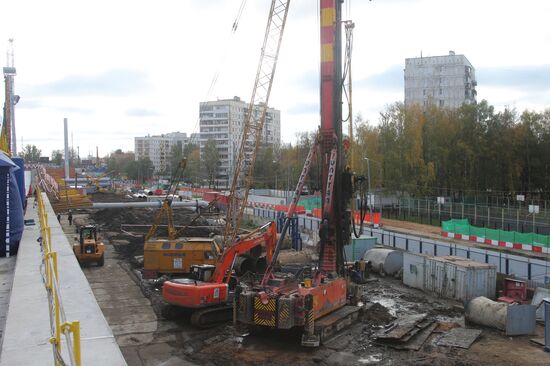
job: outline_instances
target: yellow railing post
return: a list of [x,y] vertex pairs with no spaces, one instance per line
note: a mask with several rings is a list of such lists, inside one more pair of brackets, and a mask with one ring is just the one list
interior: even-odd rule
[[46,280],[46,288],[51,290],[52,288],[52,275],[50,265],[50,259],[51,253],[45,253],[44,256],[44,261]]
[[61,325],[61,316],[64,311],[61,307],[59,286],[57,252],[53,251],[51,237],[51,229],[49,226],[46,208],[38,183],[36,186],[36,198],[38,205],[38,210],[40,225],[40,232],[42,239],[43,260],[45,268],[45,284],[50,299],[50,303],[53,309],[54,314],[49,315],[54,317],[55,325],[50,341],[55,346],[55,365],[59,366],[66,363],[60,358],[61,352],[61,334],[63,333],[70,345],[70,334],[73,334],[72,347],[68,347],[69,353],[72,353],[70,363],[72,365],[81,366],[80,322],[78,320],[71,322],[66,321]]
[[62,324],[62,329],[63,333],[70,332],[73,334],[73,354],[76,366],[81,366],[81,354],[80,331],[80,323],[77,319],[76,321],[70,322],[66,321],[66,322]]
[[59,294],[57,286],[59,285],[58,279],[57,262],[57,252],[51,252],[51,255],[53,263],[53,272],[54,276],[52,278],[52,282],[55,281],[55,286],[52,285],[53,299],[55,311],[55,332],[56,344],[60,353],[61,350],[60,335],[61,332],[60,327],[60,319]]

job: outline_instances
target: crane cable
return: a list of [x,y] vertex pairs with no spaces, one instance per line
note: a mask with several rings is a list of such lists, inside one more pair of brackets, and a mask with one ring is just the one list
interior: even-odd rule
[[[213,75],[208,89],[203,100],[208,101],[210,97],[213,92],[226,60],[230,49],[232,48],[232,42],[237,31],[239,23],[244,11],[247,1],[248,0],[242,0],[234,20],[231,27],[231,30],[225,42],[222,42],[225,46],[223,50],[219,59],[218,65]],[[199,115],[197,119],[196,123],[193,129],[193,135],[197,132],[200,121],[200,110]]]
[[[353,45],[353,35],[354,23],[349,20],[342,22],[345,26],[346,39],[345,50],[345,60],[342,78],[341,81],[341,87],[348,106],[348,116],[341,123],[350,122],[350,134],[352,134],[353,124],[353,118],[351,110],[351,76],[348,86],[350,90],[349,95],[345,83],[346,79],[351,72],[351,68]],[[351,217],[353,233],[356,238],[359,238],[362,233],[367,210],[366,205],[365,178],[358,180],[359,202],[359,232],[357,232],[355,221],[355,206],[352,202],[351,211]],[[351,0],[348,0],[346,10],[347,19],[350,19],[351,13]],[[353,144],[352,137],[350,135],[350,144]]]

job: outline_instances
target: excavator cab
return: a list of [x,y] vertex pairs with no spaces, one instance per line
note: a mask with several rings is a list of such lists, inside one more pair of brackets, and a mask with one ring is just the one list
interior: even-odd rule
[[195,265],[191,265],[191,277],[195,280],[205,282],[209,281],[212,276],[214,273],[216,267],[215,265],[205,264],[199,264]]
[[79,228],[79,237],[75,237],[75,242],[73,245],[73,251],[79,263],[80,264],[97,263],[98,266],[104,266],[104,244],[98,239],[97,232],[97,227],[94,225],[86,225]]

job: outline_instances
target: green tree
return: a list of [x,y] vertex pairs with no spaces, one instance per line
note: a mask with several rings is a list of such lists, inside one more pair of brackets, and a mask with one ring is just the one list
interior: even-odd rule
[[128,170],[129,165],[135,161],[135,156],[134,152],[124,152],[123,153],[121,149],[117,149],[117,150],[111,153],[107,159],[107,169],[110,173],[110,174],[115,176],[126,175]]
[[41,150],[39,149],[34,145],[26,145],[23,150],[20,154],[20,157],[22,157],[26,163],[38,163],[39,159],[41,155]]
[[148,179],[153,178],[154,168],[153,164],[149,158],[144,158],[136,161],[132,161],[127,165],[126,169],[126,173],[129,179],[135,180],[141,183],[145,182]]
[[210,138],[206,143],[202,154],[201,161],[205,174],[207,180],[210,188],[215,187],[216,180],[217,174],[217,170],[220,160],[218,151],[216,141]]
[[184,181],[193,184],[197,184],[201,181],[200,164],[200,148],[198,144],[194,144],[190,143],[190,144],[185,145],[183,152],[183,156],[187,158],[187,165],[186,169],[184,173]]
[[171,175],[172,177],[175,173],[180,162],[183,158],[184,157],[184,153],[182,143],[181,141],[178,141],[177,144],[172,146],[170,150],[170,169]]
[[272,144],[262,144],[258,151],[254,168],[254,173],[253,186],[256,188],[274,188],[277,175],[277,169],[278,165],[276,159],[275,153]]
[[61,165],[63,164],[63,159],[64,161],[63,155],[64,157],[63,150],[53,150],[52,153],[51,158],[53,163],[60,166]]

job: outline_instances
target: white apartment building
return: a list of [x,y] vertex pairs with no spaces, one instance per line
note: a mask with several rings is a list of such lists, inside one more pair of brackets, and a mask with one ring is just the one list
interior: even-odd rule
[[425,107],[432,104],[442,107],[457,108],[465,104],[475,104],[477,93],[475,88],[477,84],[475,77],[475,69],[464,55],[457,55],[451,50],[448,55],[442,56],[411,58],[406,58],[405,63],[404,78],[405,96],[404,101],[406,105],[419,104]]
[[[216,182],[219,187],[228,187],[232,178],[233,171],[233,167],[236,162],[245,119],[249,104],[243,101],[237,96],[231,99],[203,102],[200,103],[200,149],[202,156],[205,145],[210,138],[216,141],[220,160]],[[281,141],[280,120],[280,111],[273,108],[267,108],[266,117],[262,134],[262,142],[279,146]]]
[[170,156],[172,147],[181,143],[182,150],[189,141],[189,139],[186,133],[173,132],[165,134],[153,136],[135,137],[135,161],[148,157],[151,160],[155,169],[155,174],[162,173],[170,172]]

